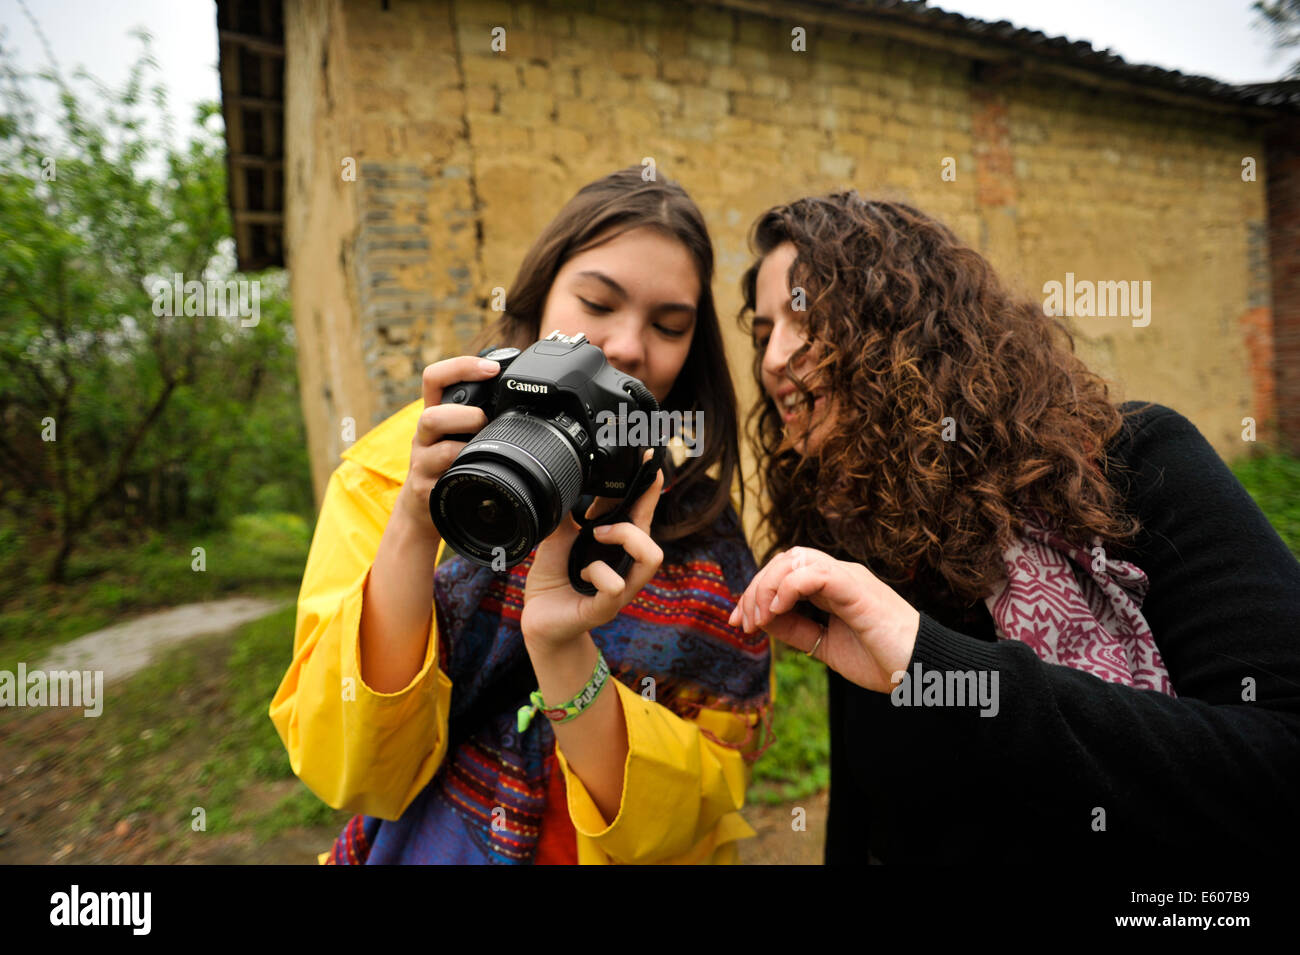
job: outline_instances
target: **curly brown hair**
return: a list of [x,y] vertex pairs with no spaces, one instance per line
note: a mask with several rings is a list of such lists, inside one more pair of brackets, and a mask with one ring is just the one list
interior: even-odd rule
[[941,223],[904,203],[868,200],[851,191],[806,198],[768,210],[754,223],[749,244],[758,257],[743,277],[741,322],[751,331],[758,271],[764,256],[788,240],[797,249],[787,288],[805,290],[807,343],[791,360],[785,372],[807,398],[810,391],[789,369],[809,347],[818,361],[808,377],[835,398],[838,411],[821,443],[807,457],[790,448],[778,410],[762,391],[758,345],[753,369],[763,396],[749,415],[750,436],[759,452],[764,501],[760,515],[771,544],[764,558],[795,544],[819,547],[859,561],[893,586],[923,580],[945,583],[950,594],[969,606],[986,597],[1005,576],[1001,554],[1031,511],[1080,546],[1129,540],[1140,528],[1105,475],[1114,467],[1102,453],[1127,416],[1109,400],[1108,385],[1074,354],[1074,338],[1066,324],[1006,289],[988,262]]

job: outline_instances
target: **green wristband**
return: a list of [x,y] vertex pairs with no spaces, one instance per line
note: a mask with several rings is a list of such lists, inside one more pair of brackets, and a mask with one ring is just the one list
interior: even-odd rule
[[532,703],[520,707],[517,714],[517,726],[520,733],[525,732],[537,712],[541,712],[554,723],[563,723],[574,719],[593,703],[608,679],[610,671],[603,655],[598,648],[598,659],[592,676],[582,690],[572,699],[566,703],[555,707],[549,707],[544,703],[539,689],[532,692],[529,698]]

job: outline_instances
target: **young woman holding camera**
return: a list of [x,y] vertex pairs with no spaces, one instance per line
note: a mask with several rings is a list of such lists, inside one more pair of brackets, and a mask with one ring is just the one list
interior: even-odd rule
[[[865,200],[850,191],[772,208],[757,220],[752,236],[758,259],[744,277],[744,294],[756,348],[755,373],[767,397],[756,409],[767,526],[773,547],[731,618],[748,633],[764,631],[828,665],[830,687],[831,791],[826,862],[1038,862],[1290,857],[1300,845],[1295,808],[1300,802],[1300,565],[1241,485],[1189,420],[1163,405],[1111,404],[1106,384],[1076,358],[1067,326],[1005,290],[988,263],[941,224],[905,204]],[[794,607],[807,600],[828,616],[823,626]]]
[[[765,634],[744,635],[726,619],[755,568],[730,497],[739,455],[735,402],[711,291],[713,250],[700,212],[679,185],[644,180],[637,166],[591,183],[570,200],[531,248],[507,297],[506,313],[480,342],[523,348],[553,332],[585,334],[615,368],[642,381],[665,410],[704,411],[702,454],[666,466],[627,517],[597,534],[599,542],[620,545],[635,561],[625,579],[599,560],[581,571],[597,595],[581,597],[570,584],[566,562],[578,529],[568,515],[527,561],[500,575],[443,549],[428,506],[432,488],[465,445],[444,436],[477,432],[488,423],[481,408],[439,403],[450,384],[492,378],[498,364],[469,355],[438,362],[423,371],[423,397],[382,423],[347,450],[329,483],[303,578],[292,662],[269,711],[299,777],[326,803],[358,812],[322,860],[335,863],[564,863],[735,862],[735,840],[754,834],[739,812],[770,700],[770,650]],[[530,721],[519,710],[531,701],[543,709]]]

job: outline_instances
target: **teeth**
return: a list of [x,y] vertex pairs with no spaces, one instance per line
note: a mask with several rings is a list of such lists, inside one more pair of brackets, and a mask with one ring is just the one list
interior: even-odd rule
[[796,406],[800,399],[800,395],[796,392],[789,395],[784,399],[783,403],[786,408],[792,408]]

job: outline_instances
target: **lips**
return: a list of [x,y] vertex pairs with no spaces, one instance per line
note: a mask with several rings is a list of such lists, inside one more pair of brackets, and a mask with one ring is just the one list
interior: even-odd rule
[[[783,389],[773,395],[773,399],[784,422],[788,423],[801,414],[807,405],[803,395],[796,389],[792,387]],[[814,390],[811,394],[813,410],[818,410],[824,403],[825,397]]]

